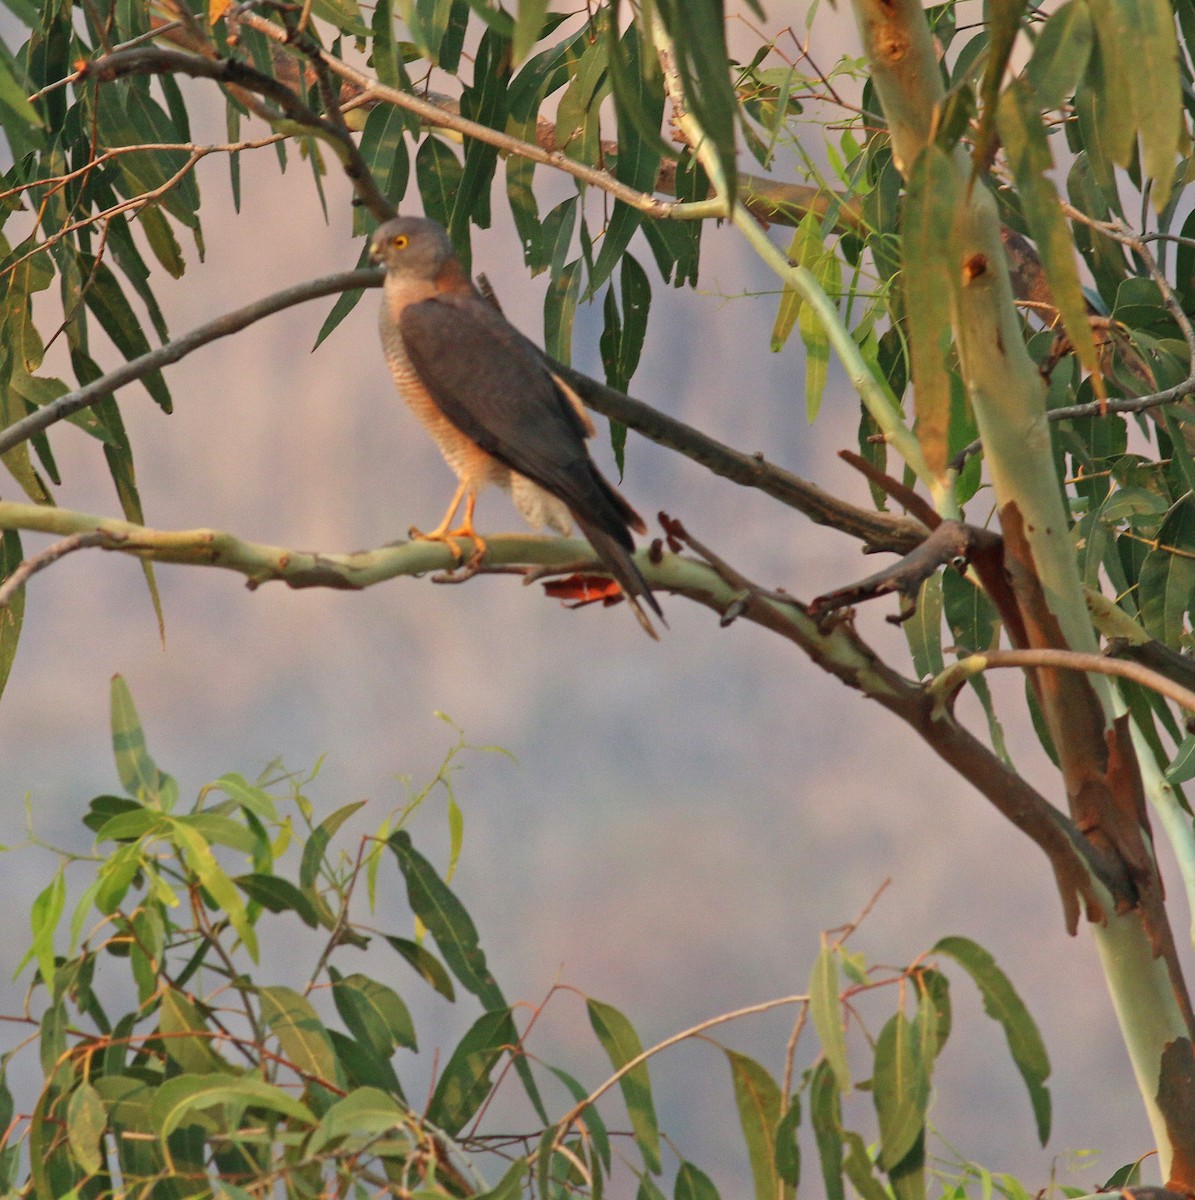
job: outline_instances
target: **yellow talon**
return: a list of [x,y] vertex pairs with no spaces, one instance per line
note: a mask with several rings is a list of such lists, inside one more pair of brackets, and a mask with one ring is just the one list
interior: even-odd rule
[[487,545],[484,539],[474,528],[473,517],[477,494],[470,492],[467,497],[464,519],[456,529],[450,528],[452,520],[466,491],[466,485],[460,484],[442,521],[434,530],[424,533],[412,525],[408,531],[410,537],[420,540],[442,542],[450,547],[458,564],[464,561],[463,551],[455,538],[469,538],[474,548],[468,564],[478,563],[487,551]]

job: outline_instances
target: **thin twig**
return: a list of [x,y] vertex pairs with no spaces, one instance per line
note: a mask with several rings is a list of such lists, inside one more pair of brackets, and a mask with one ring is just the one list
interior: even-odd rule
[[31,576],[44,569],[68,554],[81,549],[101,545],[106,537],[100,533],[77,533],[61,539],[42,551],[23,561],[0,583],[0,609],[7,608],[16,592],[25,586]]
[[1160,673],[1133,661],[1097,654],[1050,648],[995,650],[968,655],[951,666],[928,685],[932,692],[939,693],[961,683],[963,678],[987,669],[1017,667],[1046,667],[1096,673],[1128,679],[1171,700],[1190,712],[1195,712],[1195,692]]
[[1162,294],[1163,302],[1181,331],[1189,349],[1195,377],[1195,331],[1179,300],[1142,237],[1129,230],[1121,222],[1099,220],[1089,216],[1065,201],[1059,201],[1063,213],[1070,219],[1086,225],[1102,233],[1125,246],[1138,256]]
[[569,1110],[559,1123],[549,1153],[555,1152],[573,1124],[585,1110],[592,1107],[598,1099],[632,1071],[657,1054],[679,1043],[699,1036],[709,1029],[733,1020],[774,1010],[779,1007],[795,1004],[807,1004],[809,997],[805,995],[792,995],[741,1008],[709,1019],[676,1033],[645,1050],[625,1063],[595,1090]]
[[[126,212],[136,212],[158,200],[183,180],[208,152],[205,148],[199,148],[190,154],[186,163],[171,176],[156,188],[119,202],[106,209],[80,220],[63,226],[5,268],[4,275],[13,272],[25,262],[46,250],[70,234],[84,227],[107,221]],[[82,170],[87,171],[93,168],[95,163],[91,162]],[[40,212],[37,224],[41,223]]]
[[[110,161],[127,154],[145,151],[182,152],[204,156],[213,153],[235,153],[244,150],[263,148],[277,143],[288,135],[282,134],[273,134],[265,138],[234,143],[212,144],[205,145],[192,143],[143,143],[109,148],[77,169],[58,175],[37,179],[0,192],[0,202],[38,187],[60,188],[64,184],[90,172]],[[91,219],[96,220],[108,214],[102,213]]]

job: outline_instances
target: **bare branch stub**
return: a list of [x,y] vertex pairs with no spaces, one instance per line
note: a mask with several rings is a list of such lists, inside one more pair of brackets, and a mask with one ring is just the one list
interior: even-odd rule
[[1002,542],[997,534],[953,520],[943,520],[922,543],[895,563],[857,582],[816,597],[809,605],[810,614],[819,617],[844,607],[896,592],[904,602],[899,618],[888,617],[889,621],[898,623],[911,617],[916,612],[916,599],[922,584],[944,565],[968,565],[977,552],[995,550]]

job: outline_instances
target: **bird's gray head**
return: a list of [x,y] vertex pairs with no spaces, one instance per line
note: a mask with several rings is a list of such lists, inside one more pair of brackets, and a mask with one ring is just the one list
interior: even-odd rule
[[391,273],[400,273],[407,277],[431,280],[436,278],[445,264],[455,258],[452,244],[445,230],[438,224],[428,219],[412,217],[397,217],[386,222],[375,231],[370,244],[370,256],[373,261],[382,265]]

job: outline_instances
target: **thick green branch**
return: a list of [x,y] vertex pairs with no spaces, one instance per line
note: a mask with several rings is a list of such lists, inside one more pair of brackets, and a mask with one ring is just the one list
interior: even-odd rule
[[[0,530],[15,529],[63,536],[82,535],[92,539],[86,544],[162,563],[223,568],[243,575],[251,589],[275,580],[293,588],[319,587],[356,591],[395,578],[449,570],[456,564],[451,550],[443,543],[414,540],[348,554],[327,554],[247,541],[213,529],[164,531],[113,518],[40,505],[0,502]],[[579,539],[513,534],[487,537],[487,567],[567,567],[595,561],[588,543]],[[645,550],[636,559],[650,581],[655,570]],[[469,539],[458,539],[467,548]]]

